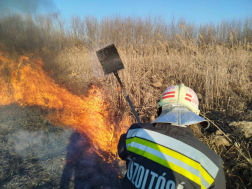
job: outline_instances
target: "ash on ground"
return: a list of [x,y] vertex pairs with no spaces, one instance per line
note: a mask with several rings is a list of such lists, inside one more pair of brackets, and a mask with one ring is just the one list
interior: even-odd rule
[[73,130],[62,128],[54,125],[46,120],[41,116],[45,112],[37,107],[20,107],[17,105],[11,105],[0,108],[0,188],[12,189],[13,188],[57,188],[94,189],[98,188],[109,189],[120,188],[120,179],[125,172],[125,163],[117,161],[110,163],[104,161],[100,156],[96,154],[92,146],[89,142],[88,137],[83,134],[78,133]]

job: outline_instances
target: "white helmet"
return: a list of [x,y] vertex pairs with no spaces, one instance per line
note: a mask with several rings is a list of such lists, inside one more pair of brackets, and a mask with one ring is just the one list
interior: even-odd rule
[[160,100],[158,103],[158,108],[162,107],[162,112],[160,116],[155,119],[152,123],[170,123],[173,125],[185,127],[192,124],[200,123],[203,128],[208,128],[209,124],[209,122],[204,119],[200,116],[199,115],[200,112],[199,107],[199,103],[198,98],[196,94],[191,88],[187,87],[182,83],[180,85],[172,86],[167,88],[162,95]]

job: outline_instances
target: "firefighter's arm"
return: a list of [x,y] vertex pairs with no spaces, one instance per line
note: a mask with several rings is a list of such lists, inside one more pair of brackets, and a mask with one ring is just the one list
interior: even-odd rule
[[118,146],[118,153],[119,157],[123,160],[126,160],[127,156],[126,141],[126,134],[122,134],[119,141]]
[[226,189],[225,176],[223,168],[221,167],[218,172],[216,177],[214,183],[209,189]]

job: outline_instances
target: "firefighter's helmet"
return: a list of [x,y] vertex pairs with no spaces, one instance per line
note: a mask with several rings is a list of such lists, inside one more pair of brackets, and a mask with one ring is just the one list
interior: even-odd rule
[[159,102],[158,103],[158,108],[162,107],[162,112],[160,116],[151,123],[165,122],[170,123],[174,125],[180,126],[184,126],[199,123],[201,124],[203,128],[207,128],[210,124],[198,114],[200,113],[199,107],[199,103],[198,98],[196,94],[191,88],[187,87],[182,83],[180,85],[172,86],[167,88],[163,93]]

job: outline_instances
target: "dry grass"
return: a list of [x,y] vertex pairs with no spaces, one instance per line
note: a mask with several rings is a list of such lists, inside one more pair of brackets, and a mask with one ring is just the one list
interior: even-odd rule
[[[161,93],[166,87],[183,82],[187,86],[191,87],[198,93],[202,94],[201,109],[207,111],[212,109],[219,110],[223,110],[227,111],[229,115],[236,115],[248,109],[248,104],[251,100],[251,90],[252,56],[251,52],[246,50],[223,47],[218,45],[214,46],[207,46],[204,50],[200,49],[194,43],[194,46],[185,45],[183,48],[171,49],[167,51],[166,44],[160,42],[159,46],[152,46],[139,49],[134,48],[130,48],[126,50],[118,48],[121,58],[125,65],[125,70],[119,72],[119,73],[136,107],[145,106],[155,106],[156,102],[159,98]],[[58,74],[59,79],[66,76],[79,76],[83,80],[87,81],[94,76],[101,82],[105,82],[104,86],[111,88],[116,88],[116,81],[113,75],[102,77],[102,71],[99,65],[98,61],[94,52],[90,52],[74,47],[73,49],[62,51],[56,58]],[[156,88],[151,84],[156,81],[161,81],[163,85],[161,88]],[[116,99],[117,94],[111,94],[112,98]],[[67,81],[72,79],[67,77]]]

